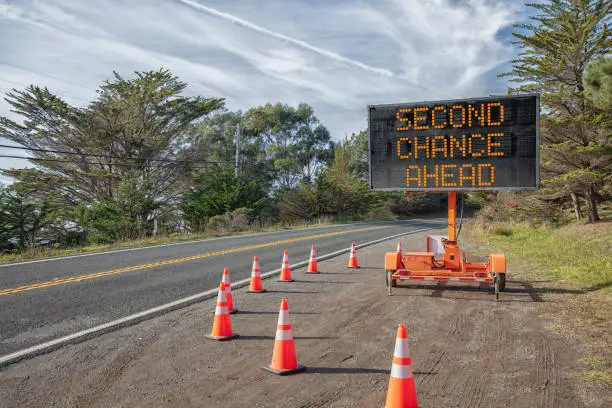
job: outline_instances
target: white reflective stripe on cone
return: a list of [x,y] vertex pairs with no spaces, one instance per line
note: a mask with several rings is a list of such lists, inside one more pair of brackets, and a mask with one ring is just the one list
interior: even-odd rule
[[224,303],[226,302],[225,287],[223,290],[219,290],[217,301],[217,303]]
[[430,276],[426,276],[425,275],[424,280],[432,281],[435,280],[434,277]]
[[277,330],[276,333],[275,340],[289,340],[293,339],[292,329],[287,329],[289,330]]
[[215,310],[215,314],[217,315],[228,314],[228,310],[227,306],[217,306]]
[[280,310],[278,320],[278,325],[283,325],[290,324],[289,318],[289,314],[288,310]]
[[409,358],[409,350],[407,340],[406,338],[396,338],[396,342],[395,346],[394,357],[405,358]]
[[412,366],[410,365],[404,365],[392,364],[391,374],[390,375],[395,378],[402,379],[408,379],[413,378]]

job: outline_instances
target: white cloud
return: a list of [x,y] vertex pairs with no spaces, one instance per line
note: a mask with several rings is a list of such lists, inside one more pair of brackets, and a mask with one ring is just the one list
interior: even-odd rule
[[354,59],[348,58],[334,52],[318,47],[312,45],[304,41],[290,37],[278,32],[272,31],[252,23],[244,19],[222,12],[210,7],[207,7],[195,1],[189,0],[177,0],[184,4],[188,5],[204,12],[231,22],[238,25],[255,31],[262,34],[273,37],[291,44],[316,53],[328,58],[380,75],[387,76],[393,76],[392,72],[386,69],[379,68],[368,65]]
[[[511,58],[514,51],[499,36],[500,31],[519,18],[514,0],[378,0],[322,2],[313,3],[308,0],[275,1],[223,0],[161,0],[153,2],[128,2],[121,0],[24,0],[16,1],[0,0],[0,94],[17,85],[34,83],[48,86],[74,104],[82,104],[95,96],[94,89],[115,70],[126,76],[137,70],[168,68],[189,84],[187,93],[226,97],[229,109],[244,109],[268,102],[298,103],[303,101],[313,106],[316,114],[337,139],[366,127],[368,104],[440,99],[503,92],[506,84],[492,75],[499,66]],[[0,98],[0,115],[10,115],[8,105]]]

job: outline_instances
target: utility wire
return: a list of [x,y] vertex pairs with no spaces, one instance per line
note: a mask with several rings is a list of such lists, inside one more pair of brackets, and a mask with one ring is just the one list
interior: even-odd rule
[[[8,158],[29,160],[36,161],[60,162],[65,163],[81,164],[100,165],[111,165],[115,166],[136,167],[142,165],[137,163],[119,163],[115,162],[111,163],[99,163],[87,161],[80,161],[60,159],[44,158],[36,158],[24,156],[6,155],[0,155],[0,158]],[[219,164],[222,162],[200,162],[206,164]],[[192,166],[195,168],[209,168],[206,166]],[[169,162],[172,163],[179,163],[177,162]]]
[[161,162],[187,164],[193,163],[216,164],[234,163],[231,161],[213,161],[199,160],[195,161],[189,160],[157,159],[151,158],[130,158],[119,156],[106,155],[90,153],[82,153],[67,151],[25,147],[0,144],[0,148],[6,148],[23,150],[47,153],[64,154],[91,157],[125,160],[135,160]]

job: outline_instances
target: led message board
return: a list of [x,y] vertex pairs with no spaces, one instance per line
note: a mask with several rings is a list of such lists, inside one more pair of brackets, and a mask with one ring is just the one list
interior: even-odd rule
[[412,190],[416,191],[533,190],[538,188],[539,164],[539,95],[519,95],[457,100],[367,106],[369,113],[370,186],[372,190]]

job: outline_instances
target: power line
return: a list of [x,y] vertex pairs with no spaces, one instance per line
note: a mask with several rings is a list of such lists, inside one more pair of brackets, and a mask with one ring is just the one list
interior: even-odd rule
[[[68,98],[72,99],[86,103],[90,103],[91,102],[84,99],[72,96],[68,94],[64,91],[63,90],[59,91],[53,90],[53,94],[54,93],[64,98]],[[0,78],[0,81],[11,84],[26,87],[26,89],[29,85]],[[11,92],[12,90],[13,89],[8,89],[7,91],[5,88],[5,92]]]
[[46,77],[58,81],[75,86],[77,86],[87,90],[91,91],[93,90],[88,87],[84,86],[77,83],[73,82],[50,75],[46,74],[43,74],[36,71],[32,70],[10,63],[4,61],[0,61],[0,64],[8,66],[24,71],[29,72],[42,77]]
[[63,154],[102,158],[126,160],[134,160],[147,161],[160,162],[173,163],[188,164],[193,163],[216,164],[232,163],[232,161],[225,161],[187,160],[160,159],[150,158],[131,158],[119,156],[105,155],[90,153],[82,153],[67,151],[47,149],[35,148],[0,144],[0,148],[6,148],[39,152],[48,153]]
[[[0,155],[0,158],[8,158],[29,160],[36,161],[60,162],[65,163],[81,164],[100,165],[111,165],[116,166],[135,167],[142,166],[137,163],[119,163],[115,162],[111,163],[100,163],[85,161],[79,161],[59,159],[45,158],[36,158],[24,156],[6,155]],[[200,162],[206,164],[219,164],[223,162]],[[193,166],[193,168],[209,168],[206,166]],[[170,162],[173,163],[178,163],[176,162]]]

